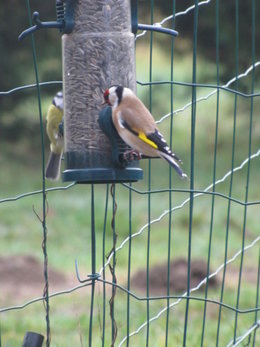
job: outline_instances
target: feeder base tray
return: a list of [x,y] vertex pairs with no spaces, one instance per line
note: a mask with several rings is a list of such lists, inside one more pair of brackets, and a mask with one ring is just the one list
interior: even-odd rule
[[70,169],[66,170],[62,173],[62,177],[64,182],[70,181],[70,182],[74,181],[78,183],[83,183],[87,184],[92,183],[116,183],[131,182],[135,182],[143,178],[143,173],[142,169],[138,168],[134,168],[128,167],[130,168],[118,169],[106,168],[84,169]]

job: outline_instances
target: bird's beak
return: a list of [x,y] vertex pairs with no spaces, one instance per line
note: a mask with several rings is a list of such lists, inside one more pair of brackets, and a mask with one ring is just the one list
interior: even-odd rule
[[111,105],[109,101],[109,91],[107,88],[106,90],[103,95],[104,95],[104,101],[102,105],[108,104],[110,107]]
[[110,102],[109,101],[108,97],[106,98],[105,96],[105,99],[103,103],[102,104],[103,107],[105,104],[109,104],[107,105],[112,106]]

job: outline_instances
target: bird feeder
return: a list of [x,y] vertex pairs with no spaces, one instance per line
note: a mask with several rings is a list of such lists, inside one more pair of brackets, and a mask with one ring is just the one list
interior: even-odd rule
[[136,87],[135,64],[135,40],[134,35],[131,31],[131,25],[130,4],[128,0],[80,0],[76,5],[74,11],[75,25],[71,33],[62,35],[63,59],[63,82],[64,104],[65,170],[63,174],[63,180],[89,183],[120,182],[136,181],[142,178],[142,171],[138,165],[138,161],[127,162],[120,160],[120,154],[127,150],[127,147],[114,131],[111,121],[111,109],[106,107],[103,111],[103,92],[112,85],[122,85],[130,88],[135,91]]
[[164,28],[159,24],[149,25],[138,23],[138,0],[56,0],[56,7],[57,21],[41,22],[38,12],[34,12],[32,18],[33,26],[23,31],[19,36],[19,40],[41,29],[58,28],[62,34],[63,60],[63,86],[64,106],[65,170],[63,174],[63,181],[74,181],[84,183],[127,182],[136,181],[142,178],[142,173],[137,160],[126,160],[124,155],[129,149],[117,134],[112,122],[111,108],[102,108],[104,90],[113,85],[120,85],[131,88],[135,93],[136,88],[135,67],[135,36],[138,30],[149,30],[177,36],[178,32],[172,29]]

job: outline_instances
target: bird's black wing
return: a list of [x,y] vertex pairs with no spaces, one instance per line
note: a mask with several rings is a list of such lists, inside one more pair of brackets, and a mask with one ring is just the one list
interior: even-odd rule
[[173,153],[167,144],[165,140],[158,130],[154,131],[156,132],[146,135],[148,139],[155,143],[157,146],[159,151],[161,151],[161,152],[171,156],[176,160],[181,163],[182,162],[175,153]]

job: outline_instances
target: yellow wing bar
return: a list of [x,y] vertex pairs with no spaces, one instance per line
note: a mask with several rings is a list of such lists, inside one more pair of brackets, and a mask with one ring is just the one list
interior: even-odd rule
[[146,143],[155,149],[158,149],[158,147],[154,142],[147,138],[147,137],[143,132],[139,132],[138,135],[139,138]]

